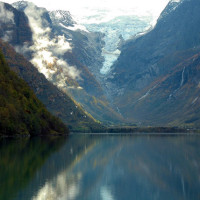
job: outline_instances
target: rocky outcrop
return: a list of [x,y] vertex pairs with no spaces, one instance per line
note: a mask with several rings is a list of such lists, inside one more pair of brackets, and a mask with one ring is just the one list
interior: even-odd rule
[[31,43],[32,39],[32,34],[31,29],[29,25],[28,19],[24,12],[20,12],[16,9],[14,8],[10,5],[9,4],[0,2],[0,38],[2,38],[6,41],[13,45],[20,45],[24,43]]

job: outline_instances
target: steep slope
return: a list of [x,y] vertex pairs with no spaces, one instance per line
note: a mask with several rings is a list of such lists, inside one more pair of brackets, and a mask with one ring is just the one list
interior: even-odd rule
[[[157,90],[157,86],[156,84],[166,76],[171,77],[171,82],[165,82],[165,88],[177,88],[177,84],[180,84],[180,75],[184,68],[180,68],[179,77],[172,74],[173,70],[177,71],[175,66],[190,58],[200,52],[200,26],[200,1],[196,0],[183,0],[181,1],[170,1],[166,8],[162,13],[154,29],[145,34],[127,42],[122,48],[122,52],[118,60],[113,66],[112,76],[109,79],[111,85],[114,89],[112,94],[115,102],[122,114],[129,118],[133,119],[138,123],[145,123],[147,120],[149,124],[160,125],[173,124],[172,122],[179,117],[183,119],[177,120],[179,124],[189,117],[189,113],[186,111],[186,107],[178,107],[182,105],[178,99],[173,103],[174,112],[171,110],[172,106],[169,102],[166,104],[159,104],[159,110],[157,104],[161,96],[169,95],[167,94],[164,88],[158,94],[157,92],[155,97],[157,100],[151,98],[150,94]],[[188,86],[188,91],[183,90],[183,94],[191,93],[191,97],[194,101],[196,91],[193,96],[192,88]],[[188,99],[181,102],[189,106],[191,103]],[[173,118],[171,114],[175,112],[176,114]],[[184,113],[183,117],[179,111],[180,110]],[[198,73],[198,66],[194,68]],[[172,111],[169,114],[166,110]],[[193,79],[191,75],[189,79]]]
[[103,61],[103,57],[101,56],[102,40],[102,34],[98,33],[91,33],[82,27],[76,24],[71,17],[68,12],[61,11],[49,12],[45,8],[40,8],[29,2],[21,1],[12,5],[22,12],[24,11],[29,21],[33,36],[33,40],[32,44],[24,44],[23,48],[17,48],[18,51],[22,52],[24,56],[29,59],[48,80],[68,94],[83,106],[85,110],[99,120],[107,122],[108,121],[113,121],[118,122],[124,120],[121,116],[111,108],[105,96],[101,86],[93,74],[93,70],[98,69]]
[[66,38],[69,38],[71,42],[72,47],[72,52],[79,62],[88,67],[91,72],[95,75],[99,72],[101,67],[104,60],[103,56],[102,55],[102,48],[104,47],[104,43],[103,39],[104,35],[100,32],[90,32],[83,26],[76,23],[72,18],[69,12],[60,10],[56,10],[58,11],[53,11],[49,12],[49,14],[53,24],[53,28],[57,35],[64,34]]
[[3,135],[9,135],[9,136],[18,134],[22,135],[23,134],[29,135],[52,134],[56,134],[60,133],[61,134],[68,133],[68,129],[66,127],[58,118],[54,117],[46,110],[44,106],[36,97],[25,82],[22,79],[18,78],[16,74],[10,70],[4,58],[2,53],[0,51],[0,134]]
[[[168,57],[174,56],[176,52],[185,50],[196,47],[200,45],[200,35],[199,37],[200,28],[198,25],[200,22],[200,11],[199,13],[200,2],[197,0],[184,0],[179,2],[175,1],[171,1],[166,8],[162,13],[156,25],[153,30],[147,33],[142,36],[128,42],[123,46],[121,55],[115,65],[113,66],[115,75],[113,82],[120,88],[124,88],[124,89],[132,87],[132,89],[137,90],[142,88],[150,82],[156,77],[167,72],[170,68],[169,66],[166,68],[164,63],[161,62]],[[177,64],[182,60],[175,60],[173,64]]]
[[21,45],[26,42],[31,43],[32,39],[32,34],[31,29],[29,25],[28,19],[24,13],[25,12],[20,12],[14,8],[10,5],[6,3],[0,2],[0,38],[4,39],[4,41],[8,41],[13,45]]
[[124,112],[126,112],[128,117],[134,119],[136,123],[141,121],[142,125],[166,126],[177,126],[196,127],[200,128],[200,81],[200,52],[190,58],[175,66],[171,69],[169,73],[164,76],[160,77],[144,90],[140,92],[134,94],[135,102],[130,102],[128,110],[125,106]]
[[83,109],[76,103],[65,93],[60,90],[46,79],[43,74],[39,73],[37,69],[21,55],[15,52],[15,50],[7,43],[5,43],[0,40],[0,46],[7,60],[9,67],[14,71],[22,78],[23,78],[34,91],[38,98],[42,101],[49,111],[60,118],[66,124],[67,124],[70,129],[82,129],[99,128],[99,124],[95,122],[93,118],[83,111]]

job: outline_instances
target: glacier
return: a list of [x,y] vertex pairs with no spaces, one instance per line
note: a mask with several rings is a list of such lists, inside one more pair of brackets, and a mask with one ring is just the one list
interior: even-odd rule
[[102,54],[105,60],[104,61],[102,68],[101,67],[100,72],[103,76],[107,74],[111,71],[111,67],[115,61],[116,61],[120,54],[120,48],[124,41],[130,39],[139,33],[143,32],[150,28],[151,26],[152,21],[152,17],[142,17],[136,16],[132,15],[134,16],[119,16],[112,19],[108,21],[104,21],[99,23],[84,23],[81,25],[85,26],[88,31],[93,32],[100,32],[104,33],[104,37],[105,45],[103,49],[102,50]]

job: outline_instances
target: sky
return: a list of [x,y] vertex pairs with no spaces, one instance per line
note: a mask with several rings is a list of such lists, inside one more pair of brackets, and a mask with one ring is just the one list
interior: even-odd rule
[[[112,16],[129,15],[133,14],[134,15],[144,16],[153,15],[155,18],[158,17],[161,12],[170,0],[120,0],[122,1],[116,0],[32,0],[31,2],[35,3],[38,6],[47,8],[49,10],[58,10],[58,9],[70,11],[71,14],[77,18],[81,19],[85,16],[93,16],[98,13],[99,14],[106,12],[106,14],[110,14]],[[1,0],[8,3],[12,3],[16,1],[17,0]]]

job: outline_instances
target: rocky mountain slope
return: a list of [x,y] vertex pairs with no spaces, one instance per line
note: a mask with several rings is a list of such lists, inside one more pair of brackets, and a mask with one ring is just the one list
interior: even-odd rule
[[[145,34],[127,42],[122,48],[121,56],[113,66],[112,76],[109,80],[111,85],[116,89],[112,94],[115,102],[123,115],[139,124],[152,125],[179,125],[191,121],[197,126],[198,119],[198,103],[196,108],[197,113],[192,111],[194,111],[192,102],[198,100],[198,83],[196,81],[199,73],[198,66],[195,55],[200,52],[200,26],[200,1],[196,0],[183,0],[179,1],[170,1],[166,8],[162,13],[154,29]],[[180,97],[176,97],[180,92]],[[185,64],[190,61],[190,64]]]
[[135,102],[129,100],[129,105],[128,110],[126,106],[123,108],[129,118],[131,118],[138,122],[140,122],[144,125],[163,126],[177,126],[196,127],[200,127],[200,103],[199,99],[200,95],[200,84],[199,80],[200,76],[200,53],[197,53],[190,58],[185,60],[181,63],[173,67],[170,72],[154,81],[144,90],[140,92],[134,94],[132,99],[136,99]]
[[0,2],[0,39],[1,37],[4,41],[8,41],[13,45],[18,46],[16,45],[21,45],[26,42],[31,43],[32,39],[32,34],[31,29],[29,25],[28,19],[25,15],[25,13],[17,11],[17,10],[10,5],[6,3]]

